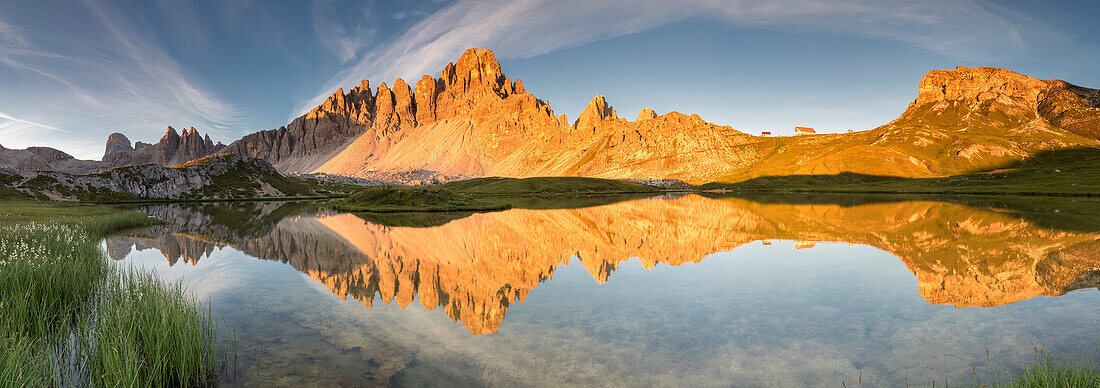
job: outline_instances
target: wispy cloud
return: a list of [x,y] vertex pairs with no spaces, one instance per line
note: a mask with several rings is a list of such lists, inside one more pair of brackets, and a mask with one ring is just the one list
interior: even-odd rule
[[[44,130],[56,132],[69,132],[53,126],[13,117],[11,114],[0,112],[0,120],[11,122],[9,123],[19,124],[25,128],[31,128],[40,130]],[[20,128],[20,126],[0,126],[0,133],[5,133],[4,130],[15,128]]]
[[[0,109],[18,114],[24,129],[30,123],[51,122],[38,128],[62,129],[76,133],[124,131],[136,139],[155,138],[169,124],[202,127],[217,134],[234,123],[239,114],[236,108],[194,82],[179,63],[167,54],[154,37],[155,33],[148,24],[132,21],[110,5],[93,0],[87,0],[82,5],[41,9],[20,3],[10,7],[28,6],[11,11],[21,16],[17,21],[9,19],[0,22],[0,65],[13,71],[5,82],[5,93],[0,96]],[[65,139],[50,138],[49,132],[24,138],[11,138],[5,132],[2,141],[22,146],[46,143],[59,144]],[[80,149],[66,150],[82,157],[96,157],[103,149],[85,146]]]
[[897,0],[868,1],[860,0],[817,0],[737,1],[691,0],[677,2],[561,0],[530,0],[512,1],[461,0],[426,17],[395,38],[363,53],[355,64],[338,73],[314,96],[301,104],[296,112],[302,114],[324,99],[337,87],[355,84],[362,78],[386,80],[435,72],[470,46],[492,48],[500,58],[525,58],[608,38],[639,32],[687,19],[714,20],[741,26],[832,33],[898,42],[963,59],[984,59],[1022,51],[1025,45],[1020,30],[1020,19],[978,0],[933,0],[919,1]]
[[163,24],[157,27],[170,31],[169,37],[177,47],[190,52],[198,52],[207,47],[209,32],[207,28],[209,17],[204,17],[193,0],[152,0],[151,3],[155,4],[158,10],[164,15]]
[[0,135],[9,136],[25,134],[25,132],[46,130],[51,132],[62,133],[70,132],[51,125],[44,124],[24,119],[18,118],[4,112],[0,112]]
[[8,23],[4,21],[2,15],[0,15],[0,41],[4,41],[9,42],[15,44],[25,44],[25,42],[20,35],[15,27]]
[[365,23],[371,16],[368,8],[364,6],[357,12],[351,11],[354,26],[349,29],[344,26],[343,19],[339,15],[347,12],[337,12],[336,0],[314,0],[311,4],[311,13],[315,38],[328,51],[334,55],[342,62],[347,62],[357,58],[359,52],[373,40],[375,31]]

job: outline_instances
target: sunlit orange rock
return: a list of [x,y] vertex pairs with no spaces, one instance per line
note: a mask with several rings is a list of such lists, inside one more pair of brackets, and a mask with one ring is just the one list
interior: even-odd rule
[[[371,307],[376,301],[407,307],[416,300],[429,311],[440,307],[451,319],[462,322],[473,334],[497,332],[511,303],[522,303],[530,292],[552,277],[557,267],[576,260],[600,283],[607,282],[622,262],[637,257],[645,268],[699,262],[712,253],[728,251],[752,241],[793,240],[799,248],[825,241],[871,245],[899,257],[918,280],[918,292],[931,303],[962,307],[1002,305],[1042,295],[1057,296],[1074,289],[1100,285],[1100,234],[1053,229],[1004,213],[954,204],[933,202],[897,202],[846,206],[827,204],[764,204],[736,198],[712,199],[693,195],[670,200],[646,199],[587,208],[546,210],[516,209],[501,212],[476,214],[432,228],[390,227],[370,223],[348,213],[286,218],[262,236],[233,244],[235,248],[258,258],[282,261],[311,276],[341,297],[349,296]],[[172,234],[154,239],[108,240],[109,250],[116,259],[130,248],[126,241],[142,246],[158,246],[173,263],[181,256],[194,257],[213,248],[203,235]]]

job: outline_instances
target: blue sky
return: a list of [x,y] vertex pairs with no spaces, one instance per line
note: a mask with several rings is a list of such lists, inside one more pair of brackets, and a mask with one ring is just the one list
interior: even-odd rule
[[148,0],[144,1],[48,1],[0,0],[0,144],[12,148],[46,144],[87,159],[100,157],[107,134],[122,131],[134,141],[156,141],[167,126],[195,128],[227,143],[249,132],[280,127],[313,106],[338,87],[351,87],[366,77],[374,86],[401,76],[414,82],[422,73],[434,75],[469,46],[494,49],[508,77],[522,79],[527,89],[573,119],[593,95],[604,94],[622,116],[633,119],[641,107],[698,114],[705,120],[753,133],[763,130],[789,134],[795,125],[812,126],[826,132],[869,129],[895,118],[916,95],[917,82],[927,70],[957,66],[999,66],[1041,78],[1059,78],[1087,87],[1100,87],[1100,6],[1097,2],[1025,1],[780,0],[771,2],[694,0],[676,1],[483,1],[463,0],[418,2],[317,0],[300,2]]

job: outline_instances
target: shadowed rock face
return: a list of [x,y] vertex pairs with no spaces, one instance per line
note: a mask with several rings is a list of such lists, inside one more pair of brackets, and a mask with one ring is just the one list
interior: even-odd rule
[[1100,281],[1100,234],[1052,229],[1008,214],[956,204],[914,201],[846,206],[826,204],[764,204],[736,198],[714,199],[691,195],[679,198],[638,200],[588,208],[546,210],[514,209],[502,212],[477,214],[434,227],[420,228],[379,226],[349,214],[322,213],[317,215],[285,218],[263,234],[235,242],[220,241],[197,229],[149,238],[119,238],[108,243],[114,251],[125,252],[131,246],[159,246],[169,259],[194,263],[215,244],[227,244],[258,258],[285,262],[322,283],[338,295],[353,298],[371,307],[375,297],[405,307],[417,300],[430,311],[441,307],[450,318],[461,322],[474,334],[492,333],[498,330],[511,303],[521,303],[541,282],[550,280],[556,268],[575,259],[599,282],[606,282],[621,262],[637,257],[646,269],[661,264],[676,266],[700,261],[712,253],[728,251],[753,241],[796,240],[801,249],[813,249],[813,242],[844,242],[874,246],[897,256],[918,279],[918,292],[931,303],[962,307],[1002,305],[1042,295],[1057,296],[1074,289],[1096,287]]
[[87,173],[97,171],[102,167],[98,162],[79,160],[64,152],[53,148],[45,147],[29,147],[25,149],[10,149],[0,146],[0,168],[23,172],[52,171],[63,171],[73,173]]
[[157,143],[149,145],[139,142],[137,147],[131,147],[129,139],[124,135],[117,133],[108,136],[105,153],[102,160],[106,168],[152,163],[164,166],[169,166],[181,164],[221,152],[225,147],[222,143],[215,144],[210,140],[209,135],[203,136],[193,127],[184,131],[182,136],[171,126]]
[[118,133],[112,133],[108,137],[103,158],[104,161],[119,153],[133,151],[134,149],[130,141],[124,134]]
[[24,179],[9,186],[37,198],[59,200],[95,200],[105,198],[114,200],[135,198],[156,199],[168,199],[284,197],[308,194],[312,189],[285,180],[270,164],[262,160],[234,154],[216,154],[184,164],[171,167],[150,163],[112,168],[102,172],[91,174],[73,174],[51,171],[23,174]]

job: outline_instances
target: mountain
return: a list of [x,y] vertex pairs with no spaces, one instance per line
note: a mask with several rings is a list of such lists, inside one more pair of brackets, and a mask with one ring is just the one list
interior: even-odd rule
[[152,163],[168,166],[184,163],[218,153],[226,147],[220,143],[214,144],[208,134],[204,137],[193,127],[183,132],[182,137],[174,127],[169,126],[165,134],[156,144],[149,144],[138,142],[136,146],[132,146],[129,139],[121,133],[113,133],[108,137],[105,152],[102,161],[109,167],[116,167]]
[[[573,123],[526,90],[521,80],[506,77],[490,49],[469,49],[455,62],[447,64],[437,76],[423,75],[413,86],[401,78],[373,89],[367,79],[349,91],[338,89],[325,102],[281,128],[250,134],[224,147],[200,138],[193,128],[179,137],[172,128],[157,144],[131,146],[123,134],[112,134],[103,161],[109,166],[149,162],[169,165],[223,151],[265,159],[282,172],[319,173],[388,180],[412,176],[442,180],[487,176],[525,177],[540,176],[582,176],[606,178],[677,179],[696,184],[714,181],[741,181],[764,176],[854,173],[912,178],[935,177],[994,170],[1051,150],[1100,147],[1100,91],[1057,80],[1041,80],[1002,69],[986,67],[931,71],[920,80],[917,97],[897,119],[873,130],[840,134],[822,134],[787,137],[758,137],[705,121],[698,116],[672,112],[661,115],[645,107],[633,122],[621,117],[603,96],[595,96]],[[43,166],[38,160],[23,165]]]
[[0,168],[23,172],[44,171],[67,171],[79,173],[87,173],[96,171],[101,168],[101,164],[91,161],[80,160],[62,151],[47,147],[29,147],[25,149],[8,149],[0,145]]
[[[1100,92],[1056,80],[1039,80],[1006,70],[991,68],[962,68],[931,71],[920,81],[917,98],[897,120],[870,131],[789,137],[757,137],[675,111],[660,116],[646,107],[634,121],[623,120],[603,96],[596,96],[573,123],[553,113],[549,105],[526,91],[521,81],[507,79],[490,49],[468,49],[457,62],[447,65],[436,79],[425,74],[412,89],[399,78],[392,89],[382,83],[372,98],[368,80],[347,94],[339,90],[317,109],[294,121],[307,133],[309,123],[337,134],[329,144],[346,143],[338,152],[313,146],[285,130],[288,155],[301,155],[286,164],[276,159],[276,167],[313,168],[312,172],[364,177],[399,171],[430,171],[453,177],[504,176],[586,176],[606,178],[679,179],[695,184],[718,180],[738,181],[766,175],[857,173],[909,177],[932,177],[992,169],[1054,149],[1100,146]],[[267,158],[271,148],[259,148],[262,152],[235,151]]]
[[[750,142],[752,137],[731,128],[706,123],[697,116],[673,113],[632,122],[620,119],[602,95],[595,97],[572,125],[564,115],[556,116],[548,104],[526,91],[521,81],[507,79],[490,49],[469,49],[457,62],[447,65],[437,78],[425,75],[418,82],[411,103],[403,104],[405,81],[397,80],[394,95],[399,106],[408,106],[407,112],[399,115],[398,127],[381,125],[389,131],[379,131],[377,123],[316,170],[325,173],[367,177],[379,171],[426,170],[459,177],[498,176],[524,177],[537,176],[588,176],[612,178],[693,178],[701,172],[727,169],[730,148]],[[389,89],[380,86],[378,102],[388,99]],[[379,115],[376,122],[393,122]]]
[[1087,138],[1096,139],[1100,137],[1100,90],[1079,87],[1060,80],[1040,80],[1003,69],[988,67],[967,68],[958,66],[955,70],[933,70],[920,81],[918,97],[898,119],[887,125],[894,127],[923,127],[963,131],[979,131],[991,134],[1018,134],[1033,130],[1050,130],[1061,129]]
[[119,200],[142,199],[216,199],[306,196],[319,195],[317,186],[283,176],[264,160],[233,154],[216,154],[171,167],[150,163],[111,168],[101,172],[89,174],[76,174],[54,171],[25,172],[0,169],[0,179],[6,188],[31,198],[59,200]]

